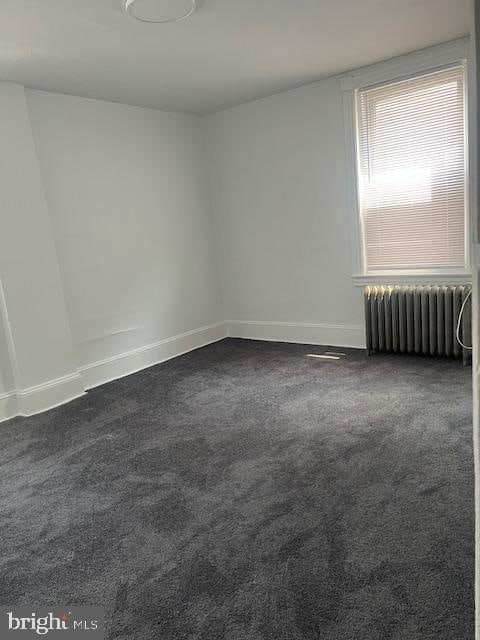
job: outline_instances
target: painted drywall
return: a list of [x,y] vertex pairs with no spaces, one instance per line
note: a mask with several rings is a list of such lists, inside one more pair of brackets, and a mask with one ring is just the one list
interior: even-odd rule
[[6,306],[3,291],[2,283],[0,281],[0,423],[18,414],[19,408],[15,387],[15,379],[13,373],[11,362],[11,357],[9,345],[11,345],[11,334],[7,336],[8,326],[8,318],[6,312]]
[[[2,285],[2,315],[5,319],[4,307],[8,316],[15,363],[10,356],[11,369],[6,365],[7,386],[14,385],[23,397],[21,410],[28,414],[37,405],[36,394],[38,385],[51,386],[52,381],[61,379],[68,388],[69,398],[83,391],[75,365],[68,322],[54,244],[29,122],[23,87],[7,83],[0,83],[0,188],[2,208],[0,219],[0,278]],[[0,337],[2,360],[5,356],[5,325]],[[62,401],[57,397],[49,396],[51,402]]]
[[210,190],[222,276],[222,286],[227,316],[234,334],[289,339],[347,344],[363,345],[363,311],[361,293],[352,282],[352,266],[346,188],[346,169],[342,99],[339,78],[331,78],[300,88],[204,117],[204,139],[210,167]]
[[[354,286],[342,100],[340,78],[333,78],[202,118],[31,90],[14,85],[3,84],[2,126],[9,142],[3,150],[5,192],[12,214],[2,218],[4,252],[0,271],[21,354],[20,373],[27,372],[31,387],[52,379],[49,357],[52,339],[65,345],[52,359],[59,378],[76,374],[72,367],[79,367],[86,387],[131,372],[223,336],[225,318],[231,335],[247,337],[361,347],[364,343],[362,293]],[[29,365],[28,340],[33,343],[33,370]],[[14,205],[22,208],[22,217],[14,217]],[[10,386],[7,366],[4,386]],[[65,357],[64,368],[56,366]]]
[[480,640],[480,208],[480,183],[478,177],[480,138],[480,115],[478,107],[479,103],[480,85],[480,1],[476,0],[471,5],[471,17],[470,22],[472,26],[471,41],[472,54],[470,58],[469,73],[469,93],[470,103],[469,118],[470,184],[470,204],[472,215],[474,244],[472,254],[472,341],[473,351],[472,355],[473,421],[473,438],[475,473],[475,615],[475,639]]
[[[461,36],[468,31],[468,5],[472,0],[263,0],[198,0],[198,9],[190,19],[163,27],[146,26],[128,17],[123,10],[125,0],[3,0],[0,4],[0,40],[3,44],[0,73],[3,78],[23,82],[26,86],[150,107],[190,112],[204,113],[264,96],[339,72]],[[184,8],[190,0],[144,0],[141,4]]]
[[31,123],[53,230],[78,367],[82,367],[140,349],[147,345],[223,321],[211,216],[207,204],[199,117],[151,110],[100,101],[29,90],[26,94]]
[[[3,319],[0,313],[0,396],[4,395],[5,393],[10,392],[15,388],[7,343],[6,336],[6,330]],[[0,298],[0,304],[2,302]]]

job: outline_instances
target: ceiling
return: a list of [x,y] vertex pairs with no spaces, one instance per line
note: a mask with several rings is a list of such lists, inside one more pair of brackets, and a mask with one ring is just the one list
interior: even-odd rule
[[[30,87],[142,106],[195,113],[207,113],[271,94],[340,72],[462,36],[470,31],[470,0],[198,0],[198,9],[189,19],[174,24],[154,25],[135,21],[124,12],[122,0],[3,0],[0,4],[0,79],[18,82]],[[168,11],[175,1],[185,8],[185,0],[156,0],[168,4]]]

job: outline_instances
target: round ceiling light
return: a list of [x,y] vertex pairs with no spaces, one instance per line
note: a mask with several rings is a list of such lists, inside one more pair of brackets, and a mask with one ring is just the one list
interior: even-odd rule
[[195,10],[197,5],[197,0],[125,0],[125,9],[131,16],[140,21],[150,23],[163,24],[177,22],[191,16]]

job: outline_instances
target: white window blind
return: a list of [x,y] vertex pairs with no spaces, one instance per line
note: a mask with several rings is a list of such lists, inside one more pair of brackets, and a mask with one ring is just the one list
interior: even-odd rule
[[359,190],[365,266],[367,271],[415,269],[448,269],[465,267],[465,157],[464,70],[461,65],[394,83],[358,91]]

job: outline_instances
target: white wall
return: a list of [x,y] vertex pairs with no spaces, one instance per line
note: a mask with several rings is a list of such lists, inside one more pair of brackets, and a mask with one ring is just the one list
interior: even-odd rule
[[478,177],[480,133],[479,93],[480,89],[479,63],[480,57],[480,4],[476,2],[471,4],[471,53],[469,67],[469,96],[470,100],[469,121],[469,138],[471,142],[469,146],[470,180],[470,204],[473,222],[472,227],[473,244],[472,257],[472,341],[473,351],[472,355],[473,397],[473,436],[475,475],[475,536],[476,540],[475,559],[475,639],[480,640],[480,212],[479,208],[480,200],[480,183]]
[[[28,414],[84,392],[76,367],[71,342],[71,337],[49,217],[31,131],[23,87],[7,83],[0,83],[0,189],[1,205],[0,228],[0,278],[4,295],[1,300],[3,317],[8,314],[12,347],[10,355],[11,372],[7,364],[7,386],[14,385],[17,391],[19,411]],[[0,420],[4,416],[0,406]]]
[[[9,349],[7,344],[5,322],[0,312],[0,422],[18,413],[18,405],[15,390],[15,383],[11,366]],[[0,305],[2,305],[2,300],[0,296]]]
[[[77,361],[81,368],[183,333],[223,321],[211,216],[207,204],[199,118],[87,99],[28,90],[27,102],[55,239]],[[114,377],[118,370],[103,371],[100,377]],[[205,341],[218,335],[214,332],[205,334]],[[100,380],[87,378],[87,386]]]
[[363,308],[360,290],[353,285],[349,222],[347,209],[346,174],[342,97],[338,78],[333,78],[204,117],[205,137],[210,166],[210,187],[223,280],[222,284],[227,316],[233,335],[272,338],[357,346],[363,346]]
[[9,353],[6,338],[6,331],[3,319],[0,313],[0,396],[13,390],[15,386],[12,373]]
[[31,90],[0,82],[2,144],[0,155],[3,208],[0,220],[0,269],[16,351],[9,367],[0,326],[0,391],[44,387],[55,379],[76,377],[79,367],[85,388],[133,371],[224,336],[226,318],[230,335],[357,347],[364,346],[362,294],[351,279],[353,269],[342,99],[340,78],[332,78],[202,118]]

